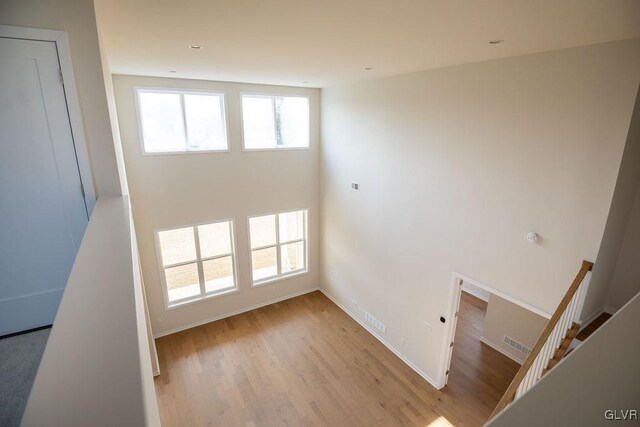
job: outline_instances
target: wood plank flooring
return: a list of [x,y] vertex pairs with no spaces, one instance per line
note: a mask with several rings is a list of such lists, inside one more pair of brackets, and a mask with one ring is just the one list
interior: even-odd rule
[[446,392],[456,395],[460,401],[472,406],[483,416],[481,423],[487,419],[506,390],[520,367],[518,363],[480,341],[486,311],[487,303],[465,292],[462,292],[458,321],[454,342],[455,342],[448,383],[446,387]]
[[[433,427],[442,425],[475,426],[483,424],[509,383],[509,374],[501,371],[510,364],[504,361],[497,367],[485,366],[496,362],[495,354],[516,364],[486,345],[467,354],[465,337],[459,336],[448,387],[438,392],[320,292],[314,292],[276,304],[157,339],[161,374],[155,381],[163,426],[261,426],[282,425],[297,426],[314,425],[350,426],[373,425],[379,426],[412,425]],[[479,334],[472,308],[464,300],[457,333],[471,337]]]
[[602,313],[582,330],[578,334],[575,338],[583,342],[585,340],[606,322],[612,315],[608,313]]

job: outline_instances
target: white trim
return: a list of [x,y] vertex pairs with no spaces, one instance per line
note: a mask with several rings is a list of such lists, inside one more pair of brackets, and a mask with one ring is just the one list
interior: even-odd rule
[[56,42],[59,60],[64,83],[64,90],[68,111],[78,166],[81,180],[85,194],[85,202],[89,217],[90,217],[96,202],[96,194],[93,182],[93,177],[88,152],[83,120],[74,76],[70,50],[67,33],[64,33]]
[[519,306],[526,309],[547,319],[550,319],[552,315],[541,309],[524,302],[513,297],[503,292],[482,283],[476,280],[462,274],[454,271],[453,274],[456,277],[463,280],[463,283],[468,282],[477,287]]
[[[242,150],[245,152],[257,152],[280,151],[286,151],[309,150],[311,147],[311,97],[307,95],[260,92],[255,92],[239,91],[239,97],[240,119],[241,130]],[[308,146],[290,147],[281,147],[277,146],[261,148],[246,148],[244,133],[244,112],[242,98],[244,95],[248,96],[268,98],[306,98],[308,102]],[[274,118],[274,127],[275,125],[275,116]],[[275,106],[274,108],[274,115],[275,113]]]
[[65,34],[64,31],[28,27],[4,25],[0,24],[0,37],[14,38],[39,41],[55,41]]
[[[236,258],[236,246],[235,220],[231,218],[227,219],[215,220],[212,222],[203,222],[195,224],[164,228],[154,230],[154,238],[156,249],[156,256],[158,264],[160,277],[160,283],[163,294],[165,312],[210,299],[240,292]],[[177,229],[192,228],[194,235],[194,241],[196,252],[196,259],[166,266],[163,264],[159,233],[166,231],[179,230]],[[200,294],[194,296],[171,302],[168,295],[168,287],[166,281],[165,270],[171,268],[190,264],[196,264],[198,271]],[[200,248],[197,227],[202,226],[222,223],[229,222],[229,229],[231,253],[223,255],[211,257],[204,259],[200,258]],[[221,290],[220,291],[207,293],[205,286],[206,282],[204,276],[203,265],[205,261],[224,257],[231,257],[234,283],[234,287]]]
[[463,291],[483,301],[488,303],[489,300],[488,296],[479,292],[475,289],[471,287],[467,286],[466,287],[463,280],[462,291]]
[[450,368],[450,364],[452,359],[452,351],[450,344],[454,339],[457,319],[454,320],[455,311],[458,309],[462,290],[461,279],[464,283],[464,279],[462,279],[454,272],[452,275],[452,284],[450,287],[451,296],[449,298],[446,314],[446,317],[451,320],[448,325],[446,323],[441,344],[440,365],[438,372],[437,388],[440,389],[446,385],[447,381],[447,372]]
[[252,283],[252,288],[264,286],[278,282],[288,279],[292,277],[301,276],[309,273],[308,269],[301,269],[288,273],[276,276],[271,276],[269,277],[254,283]]
[[220,320],[260,308],[296,297],[319,290],[316,286],[315,288],[308,289],[290,294],[284,296],[269,300],[265,302],[254,305],[237,310],[229,312],[199,321],[191,323],[187,325],[158,333],[153,336],[155,339],[176,333],[202,325]]
[[319,290],[337,306],[354,320],[400,359],[415,372],[430,384],[437,389],[443,388],[437,386],[435,381],[403,355],[387,341],[376,333],[372,328],[360,319],[331,295],[329,294],[327,290],[320,288]]
[[257,251],[274,248],[277,248],[278,244],[276,243],[272,244],[271,244],[255,247],[256,248],[251,248],[251,251]]
[[210,293],[206,293],[198,295],[193,297],[181,299],[165,308],[165,311],[169,311],[193,304],[198,303],[217,297],[221,297],[241,292],[237,287],[235,288],[231,288],[216,292]]
[[80,180],[83,187],[85,195],[84,199],[88,217],[90,218],[96,202],[96,194],[94,186],[91,165],[88,154],[87,143],[73,68],[67,33],[62,31],[25,27],[20,27],[4,25],[0,25],[0,37],[55,42],[59,64],[64,84],[63,89],[74,147]]
[[[210,154],[227,153],[231,152],[231,147],[229,133],[228,117],[227,92],[219,90],[199,89],[153,86],[140,86],[136,85],[133,88],[135,102],[138,131],[141,153],[142,156],[155,156],[174,155],[197,154]],[[184,94],[205,94],[220,96],[222,120],[224,131],[226,145],[226,149],[188,150],[177,151],[147,152],[144,145],[144,138],[139,96],[141,92],[164,93],[172,93],[180,95],[181,106],[181,110],[185,135],[185,143],[187,147],[189,143],[188,138],[188,132],[186,120],[186,110],[184,104]]]
[[[448,319],[453,319],[455,307],[461,295],[462,287],[459,280],[470,283],[475,286],[526,309],[547,319],[551,319],[551,315],[544,311],[521,301],[496,289],[455,271],[452,271],[449,300],[446,314]],[[441,346],[440,365],[438,379],[438,388],[442,388],[446,383],[446,372],[449,366],[452,353],[448,344],[452,342],[455,335],[455,322],[451,321],[445,324],[445,329]]]
[[499,347],[495,344],[481,336],[479,340],[483,343],[495,350],[508,357],[514,361],[521,365],[523,364],[524,360],[520,360],[518,359],[513,355],[507,352],[503,349]]
[[610,314],[612,315],[619,311],[622,308],[617,309],[609,306],[605,306],[603,310],[604,313]]
[[[309,208],[300,208],[280,212],[252,215],[247,217],[247,229],[251,284],[251,288],[258,287],[276,282],[295,276],[306,274],[310,272],[309,259]],[[250,219],[274,215],[276,240],[274,245],[264,245],[260,247],[252,248],[251,243],[251,230]],[[302,239],[291,241],[279,242],[279,215],[301,211],[305,214],[303,215],[304,227],[304,235]],[[254,281],[253,274],[253,259],[252,255],[254,251],[272,248],[276,247],[277,274]],[[280,252],[282,246],[300,242],[304,242],[304,254],[305,268],[286,273],[281,273],[281,257]]]
[[[276,267],[277,276],[275,277],[279,277],[283,276],[282,272],[281,255],[282,248],[280,240],[280,214],[276,214],[278,215],[274,215],[275,229],[275,235],[277,247],[276,248],[276,262],[277,268]],[[256,281],[253,280],[253,275],[254,271],[252,266],[251,272],[252,274],[252,286],[260,282],[260,280]],[[306,224],[304,224],[305,230],[306,228]],[[252,263],[252,256],[251,258],[251,265]],[[305,269],[306,267],[306,261],[305,263]],[[264,279],[270,279],[269,277]],[[252,252],[253,255],[253,249]]]

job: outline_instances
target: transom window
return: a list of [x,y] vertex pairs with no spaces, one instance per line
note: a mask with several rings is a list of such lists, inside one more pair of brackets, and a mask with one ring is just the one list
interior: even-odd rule
[[209,92],[137,88],[137,92],[139,111],[139,116],[144,152],[148,154],[190,152],[217,151],[228,151],[224,98],[224,93]]
[[168,307],[225,293],[237,289],[235,255],[233,232],[233,221],[224,221],[214,223],[160,231],[157,232],[157,242],[162,272],[165,294]]
[[308,148],[310,131],[309,126],[309,101],[308,97],[284,96],[275,96],[248,94],[242,94],[242,106],[244,149],[249,150],[299,148]]
[[295,211],[249,218],[252,275],[253,285],[263,284],[279,278],[301,273],[307,271],[307,209]]

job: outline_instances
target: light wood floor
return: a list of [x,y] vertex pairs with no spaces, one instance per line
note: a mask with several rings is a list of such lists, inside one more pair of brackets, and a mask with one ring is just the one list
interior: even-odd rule
[[520,367],[518,363],[481,342],[482,329],[486,313],[487,303],[463,291],[462,294],[458,322],[456,329],[455,342],[448,383],[446,387],[446,392],[457,396],[458,400],[474,407],[475,411],[483,415],[479,416],[480,424],[485,422],[508,387]]
[[494,350],[464,341],[477,334],[475,309],[464,301],[458,328],[459,333],[449,385],[439,392],[420,377],[320,292],[319,291],[158,339],[157,344],[162,374],[155,381],[163,426],[216,426],[317,425],[350,426],[370,425],[385,426],[401,425],[436,426],[442,425],[473,426],[483,424],[510,380],[502,370],[514,367],[503,360],[495,367],[489,366],[502,358],[514,363]]

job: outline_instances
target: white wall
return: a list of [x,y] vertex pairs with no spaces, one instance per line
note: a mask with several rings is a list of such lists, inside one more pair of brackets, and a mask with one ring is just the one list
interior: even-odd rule
[[100,198],[96,205],[77,256],[38,370],[21,425],[29,427],[34,426],[160,426],[160,420],[151,368],[150,352],[145,317],[142,287],[136,269],[135,239],[132,234],[129,202],[126,197]]
[[495,418],[489,425],[493,427],[505,426],[578,426],[637,425],[638,421],[616,422],[608,421],[605,417],[605,410],[618,410],[617,415],[621,416],[621,410],[635,410],[638,417],[638,400],[640,392],[640,334],[636,333],[640,318],[640,296],[637,296],[616,314],[558,365],[527,393]]
[[[159,335],[273,300],[317,288],[319,281],[319,90],[312,89],[117,75],[113,77],[118,116],[145,285],[154,334]],[[215,298],[165,311],[153,230],[218,220],[235,218],[237,263],[240,292]],[[135,105],[134,86],[210,89],[226,92],[227,112],[231,153],[217,153],[142,156]],[[251,215],[272,213],[308,207],[310,244],[309,261],[309,273],[251,289],[250,276],[247,216]],[[301,94],[310,96],[311,132],[311,148],[307,150],[248,152],[242,150],[239,91],[254,91],[262,93]]]
[[50,29],[66,31],[68,35],[75,79],[87,142],[95,188],[98,197],[122,194],[116,162],[114,144],[110,124],[99,47],[93,1],[89,0],[3,0],[0,4],[0,24]]
[[111,68],[109,60],[104,50],[104,29],[103,18],[105,14],[104,8],[108,6],[102,2],[94,2],[97,28],[102,64],[102,70],[106,94],[107,104],[115,150],[115,157],[120,185],[121,191],[123,195],[128,195],[129,192],[124,161],[124,157],[121,140],[115,102],[115,96]]
[[[611,283],[608,294],[606,306],[611,310],[618,310],[638,293],[640,292],[640,185],[638,185],[633,205],[618,257],[615,269],[611,278]],[[637,167],[640,168],[640,162]]]
[[[352,309],[357,301],[359,317],[365,309],[387,325],[386,341],[433,379],[438,375],[442,354],[444,325],[437,320],[448,304],[452,270],[472,277],[510,296],[548,312],[553,312],[581,265],[581,260],[595,260],[603,233],[640,77],[640,39],[624,41],[453,67],[322,90],[322,287],[340,303]],[[526,233],[536,230],[542,238],[536,246],[527,242]],[[361,185],[358,193],[349,187],[354,180]],[[432,325],[431,330],[422,326],[425,321]]]
[[[621,270],[616,272],[623,241],[628,230],[628,226],[632,226],[631,214],[640,184],[640,89],[636,98],[634,110],[629,129],[612,201],[600,249],[596,261],[581,315],[583,321],[593,318],[605,309],[610,312],[618,309],[634,295],[629,293],[622,301],[608,301],[613,305],[606,308],[609,293],[618,293],[611,288],[614,273],[620,276]],[[633,245],[629,246],[632,241],[627,241],[627,248],[633,249]],[[634,208],[637,222],[638,208]],[[640,246],[636,246],[637,250],[635,256],[640,252]],[[634,273],[631,269],[628,273]],[[619,299],[614,296],[614,300]]]
[[490,294],[482,330],[482,341],[490,345],[520,363],[524,362],[526,354],[510,346],[503,341],[505,335],[532,349],[549,320],[541,316],[496,295]]

